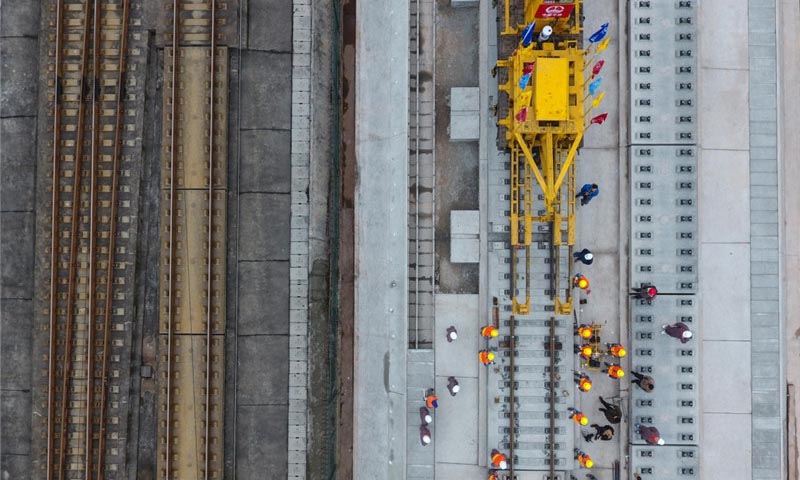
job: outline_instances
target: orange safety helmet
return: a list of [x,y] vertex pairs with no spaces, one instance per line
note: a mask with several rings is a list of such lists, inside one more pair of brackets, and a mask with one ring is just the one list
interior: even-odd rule
[[586,289],[589,287],[590,283],[587,277],[581,274],[577,274],[573,279],[573,285],[581,289]]
[[576,411],[572,416],[573,421],[582,426],[584,426],[588,425],[589,421],[588,417],[582,412]]
[[593,347],[591,345],[585,344],[580,346],[580,352],[579,352],[581,356],[588,359],[589,358],[593,355],[594,351]]
[[594,463],[590,456],[584,453],[580,453],[579,455],[578,453],[577,459],[582,466],[588,469],[592,468],[594,464]]
[[493,325],[487,325],[481,329],[481,335],[484,337],[489,338],[493,338],[498,336],[499,334],[499,330]]
[[613,365],[613,364],[609,366],[608,371],[608,375],[612,378],[618,379],[623,377],[625,374],[624,370],[619,366],[617,365]]
[[586,392],[590,391],[592,387],[592,383],[590,379],[587,377],[581,377],[579,380],[578,387],[581,391]]

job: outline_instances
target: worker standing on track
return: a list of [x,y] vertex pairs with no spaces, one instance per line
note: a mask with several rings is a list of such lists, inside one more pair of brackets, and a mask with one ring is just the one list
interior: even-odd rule
[[583,373],[575,372],[575,382],[579,390],[583,392],[587,392],[591,390],[592,386],[591,380],[589,376]]
[[603,406],[599,408],[599,411],[603,413],[608,421],[613,424],[620,424],[622,417],[622,412],[620,407],[604,400],[602,396],[598,398]]
[[452,325],[447,328],[446,332],[447,336],[447,342],[451,342],[455,341],[458,337],[457,329]]
[[621,344],[615,343],[607,343],[606,345],[610,354],[617,358],[622,358],[626,356],[627,352],[625,348]]
[[435,391],[432,388],[427,391],[425,395],[425,399],[426,407],[430,409],[434,409],[438,408],[438,396],[435,395]]
[[638,385],[643,391],[648,392],[652,392],[654,389],[654,379],[650,376],[641,374],[632,370],[631,374],[636,378],[631,383]]
[[657,445],[661,446],[665,444],[665,440],[661,438],[660,433],[656,427],[648,426],[639,424],[635,424],[635,429],[645,442],[650,445]]
[[607,368],[602,370],[603,373],[607,373],[610,378],[614,379],[618,379],[622,378],[625,374],[624,370],[617,364],[611,364],[604,362]]
[[576,195],[576,198],[580,197],[581,201],[580,203],[582,206],[587,204],[600,193],[599,186],[596,184],[584,184],[581,189]]
[[502,453],[496,449],[493,449],[491,453],[491,463],[492,467],[499,469],[504,470],[508,468],[508,459],[505,454]]
[[497,337],[499,334],[499,330],[493,325],[486,325],[488,326],[484,326],[481,330],[481,335],[486,338],[489,339]]
[[681,343],[687,343],[691,339],[693,335],[689,328],[684,322],[678,322],[672,325],[662,325],[662,334],[666,334],[681,341]]
[[571,419],[576,423],[582,426],[588,425],[589,421],[588,417],[582,412],[571,407],[569,407],[567,412],[570,412],[569,417]]
[[585,248],[579,252],[574,252],[573,255],[575,264],[579,261],[586,265],[591,265],[593,262],[593,255],[591,251]]
[[479,351],[479,359],[482,364],[487,366],[496,363],[494,362],[495,356],[495,354],[486,350],[483,350]]

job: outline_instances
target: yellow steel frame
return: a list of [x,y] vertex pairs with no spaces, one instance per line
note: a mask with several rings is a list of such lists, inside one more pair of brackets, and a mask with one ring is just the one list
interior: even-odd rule
[[[585,126],[583,101],[584,97],[584,51],[579,48],[577,39],[582,32],[581,21],[570,22],[559,21],[552,25],[562,35],[557,41],[517,49],[510,58],[498,61],[498,68],[509,68],[508,83],[499,86],[499,90],[506,92],[512,105],[507,118],[499,120],[498,124],[506,127],[511,160],[510,204],[510,236],[512,252],[512,306],[514,314],[527,314],[530,310],[530,246],[535,222],[551,224],[554,252],[559,256],[559,247],[567,246],[571,255],[575,240],[575,158],[583,137]],[[537,86],[530,83],[526,90],[520,89],[519,83],[526,65],[535,64],[540,58],[561,59],[568,64],[568,79],[556,86],[548,83],[547,88],[566,88],[568,98],[566,119],[555,121],[537,121],[535,104],[530,106],[524,118],[516,116],[529,104],[532,90]],[[555,311],[560,314],[570,314],[573,308],[571,285],[567,285],[562,299],[557,274],[553,299]],[[517,251],[524,248],[526,257],[526,283],[525,300],[521,301],[517,294]],[[505,26],[502,35],[517,35],[525,25],[511,24],[510,0],[505,0]],[[534,216],[534,187],[543,194],[544,214]],[[529,23],[542,0],[526,0],[525,21]],[[576,0],[573,19],[580,19],[582,1]],[[568,275],[572,276],[571,260]],[[537,25],[537,32],[543,26]]]

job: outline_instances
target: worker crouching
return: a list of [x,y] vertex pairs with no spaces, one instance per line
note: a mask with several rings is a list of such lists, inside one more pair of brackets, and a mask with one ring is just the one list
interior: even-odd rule
[[495,363],[495,354],[486,350],[480,350],[479,353],[479,360],[482,364],[487,366]]
[[622,378],[625,374],[624,370],[617,364],[611,364],[604,362],[607,368],[602,370],[603,373],[607,373],[609,377],[614,379],[618,379]]
[[592,389],[592,384],[591,380],[589,376],[583,373],[575,372],[575,382],[579,390],[583,392],[588,392]]
[[569,418],[573,420],[576,423],[582,426],[585,426],[589,424],[589,420],[587,416],[582,412],[571,407],[567,409],[570,413]]
[[584,452],[576,448],[574,451],[575,453],[575,458],[582,467],[589,469],[593,467],[594,463],[590,456]]
[[486,338],[489,339],[497,337],[499,334],[499,330],[493,325],[486,325],[488,326],[484,326],[481,330],[481,335]]
[[619,343],[607,343],[606,345],[610,354],[617,358],[622,358],[626,356],[627,352],[625,348]]
[[499,469],[504,470],[508,468],[508,460],[507,456],[496,449],[493,449],[491,453],[491,463],[492,467]]

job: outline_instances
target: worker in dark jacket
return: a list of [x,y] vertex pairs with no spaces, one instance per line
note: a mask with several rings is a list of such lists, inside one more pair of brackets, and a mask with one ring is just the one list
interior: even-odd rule
[[636,378],[631,382],[637,385],[646,392],[652,392],[654,389],[654,379],[650,376],[641,374],[632,370],[631,374]]
[[681,343],[687,343],[691,339],[693,335],[689,328],[684,322],[678,322],[672,325],[662,325],[662,333],[668,335],[681,341]]
[[601,426],[598,424],[592,424],[591,427],[595,429],[595,433],[584,434],[584,438],[587,442],[591,442],[594,440],[598,440],[609,441],[613,439],[615,433],[614,429],[611,425],[607,425]]
[[599,399],[603,406],[599,409],[605,416],[609,422],[613,424],[617,424],[621,422],[622,416],[622,412],[619,406],[613,404],[606,401],[600,396]]
[[658,445],[660,446],[665,444],[665,440],[661,438],[660,433],[656,427],[637,424],[636,423],[635,428],[637,432],[647,444],[652,445]]
[[637,287],[632,289],[630,296],[643,300],[653,300],[657,296],[658,292],[657,288],[653,285],[649,283],[644,283]]
[[593,262],[593,255],[591,251],[585,248],[579,252],[573,252],[574,262],[580,262],[586,265],[591,265]]

